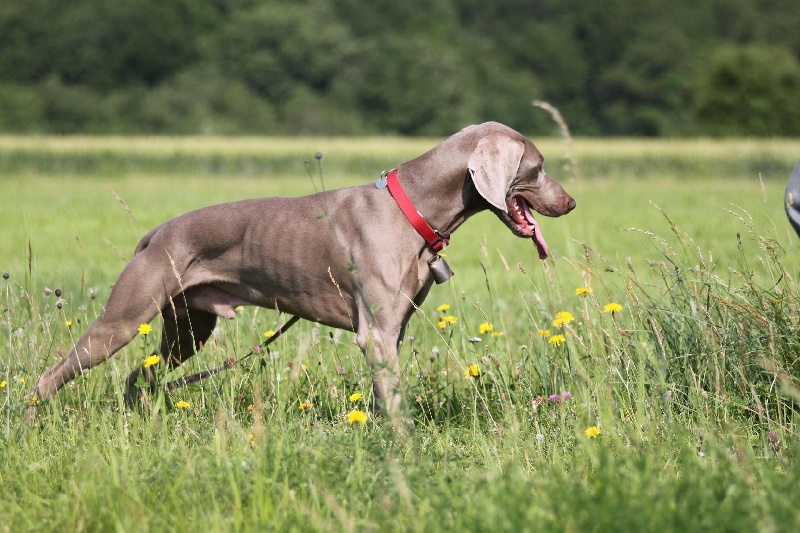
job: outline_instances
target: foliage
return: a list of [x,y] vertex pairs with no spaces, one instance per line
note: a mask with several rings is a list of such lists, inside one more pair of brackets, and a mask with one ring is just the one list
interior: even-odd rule
[[800,43],[796,31],[800,18],[792,0],[677,0],[544,1],[513,0],[497,3],[469,0],[406,1],[322,0],[178,0],[166,3],[153,0],[5,0],[0,9],[0,131],[24,133],[129,133],[446,134],[474,121],[497,120],[529,133],[553,132],[552,123],[529,103],[535,99],[548,101],[561,109],[576,134],[667,136],[696,134],[777,136],[797,134],[796,80]]
[[800,63],[784,49],[751,46],[747,47],[724,48],[715,52],[700,79],[696,104],[697,122],[702,131],[715,135],[739,136],[750,135],[774,135],[795,136],[800,135],[800,108],[797,104],[797,96],[800,92]]

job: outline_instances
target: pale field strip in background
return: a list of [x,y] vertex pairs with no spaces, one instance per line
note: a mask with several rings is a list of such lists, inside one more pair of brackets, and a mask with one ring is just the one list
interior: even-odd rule
[[[180,153],[187,154],[213,154],[232,155],[307,154],[317,151],[347,155],[373,155],[420,154],[440,142],[440,138],[364,137],[170,137],[148,136],[144,137],[102,136],[7,136],[0,136],[0,151],[40,151],[56,153],[82,153],[105,152],[165,155]],[[601,138],[574,138],[573,147],[576,157],[625,157],[638,156],[710,158],[723,157],[749,158],[758,155],[780,158],[800,158],[800,139],[717,139],[703,138],[681,139]],[[562,155],[567,147],[559,138],[533,138],[535,143],[544,154]]]

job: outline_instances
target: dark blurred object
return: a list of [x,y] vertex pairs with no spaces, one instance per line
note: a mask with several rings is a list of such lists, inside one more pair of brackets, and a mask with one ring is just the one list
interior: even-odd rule
[[800,237],[800,161],[799,161],[792,174],[788,182],[785,193],[784,206],[788,217],[791,224]]

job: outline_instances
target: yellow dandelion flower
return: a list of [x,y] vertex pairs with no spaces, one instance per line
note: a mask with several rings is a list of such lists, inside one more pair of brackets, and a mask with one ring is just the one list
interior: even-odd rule
[[593,293],[593,291],[590,287],[584,286],[575,289],[575,295],[578,296],[586,296]]
[[502,332],[492,332],[492,334],[491,334],[493,338],[498,338],[503,336],[505,334]]
[[623,309],[622,305],[621,305],[617,303],[609,303],[604,306],[603,311],[605,313],[611,313],[612,315],[617,312],[621,311]]
[[32,395],[29,400],[30,405],[34,405],[38,403],[38,398],[36,395]]
[[234,307],[235,312],[240,313],[243,311],[244,307],[241,305]]
[[186,401],[180,400],[182,401],[178,401],[175,405],[176,407],[185,409],[189,407],[190,407],[190,403]]
[[160,361],[160,356],[154,354],[144,359],[143,364],[143,368],[147,368],[151,367],[156,364]]
[[468,365],[464,372],[464,377],[467,378],[471,377],[476,378],[480,377],[480,367],[476,364]]
[[349,401],[352,402],[356,402],[362,399],[363,397],[362,393],[358,392],[354,393],[349,396]]
[[18,380],[20,384],[25,384],[26,381],[25,378],[19,378],[19,380]]
[[559,346],[566,341],[564,335],[555,335],[549,338],[548,341],[551,344],[558,347]]
[[440,320],[438,323],[438,327],[441,329],[445,329],[447,326],[447,322],[443,320]]
[[68,319],[65,323],[67,328],[72,328],[73,324],[73,321],[69,320]]
[[547,338],[551,336],[551,331],[548,329],[539,329],[538,332],[539,336]]
[[491,332],[494,328],[493,324],[484,322],[486,323],[481,323],[479,326],[479,333],[482,335]]
[[351,424],[355,423],[364,424],[368,421],[368,415],[363,411],[357,410],[353,410],[348,415],[347,421]]
[[555,327],[560,327],[573,321],[575,318],[571,313],[564,311],[556,313],[555,320],[551,323]]
[[255,435],[254,437],[254,433],[249,433],[248,436],[248,438],[251,442],[254,441]]
[[584,431],[585,436],[589,438],[595,438],[601,434],[601,430],[596,426],[591,426]]
[[436,308],[437,312],[444,313],[449,310],[450,306],[449,304],[443,304]]
[[145,336],[151,333],[152,331],[152,327],[148,324],[144,323],[138,326],[138,333],[143,336]]
[[458,318],[452,315],[447,315],[449,316],[443,316],[441,319],[449,324],[457,323]]
[[0,383],[0,389],[2,389],[6,387],[7,386],[7,382],[6,380],[2,380]]
[[268,330],[263,334],[265,338],[269,338],[273,337],[276,333],[276,332],[272,330]]
[[301,401],[299,405],[300,410],[309,410],[313,407],[313,403],[309,400],[304,400],[306,401]]

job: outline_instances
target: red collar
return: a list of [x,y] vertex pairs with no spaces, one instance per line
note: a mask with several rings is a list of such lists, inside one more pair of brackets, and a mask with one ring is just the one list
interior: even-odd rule
[[390,193],[397,203],[403,213],[418,233],[436,253],[440,251],[449,243],[449,236],[443,235],[429,225],[415,207],[401,186],[397,176],[397,171],[396,169],[389,172],[386,178],[386,182]]

